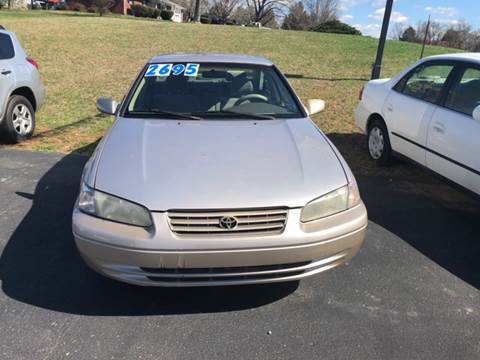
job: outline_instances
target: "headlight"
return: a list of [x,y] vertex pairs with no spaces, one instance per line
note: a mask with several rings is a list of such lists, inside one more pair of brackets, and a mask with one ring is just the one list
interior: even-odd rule
[[130,202],[126,200],[115,197],[93,189],[82,183],[78,205],[80,210],[85,213],[101,218],[122,223],[143,227],[149,227],[153,224],[148,210],[142,206]]
[[358,187],[355,181],[353,181],[348,185],[340,188],[314,200],[305,205],[301,213],[301,222],[308,222],[329,216],[346,210],[360,203],[360,196]]

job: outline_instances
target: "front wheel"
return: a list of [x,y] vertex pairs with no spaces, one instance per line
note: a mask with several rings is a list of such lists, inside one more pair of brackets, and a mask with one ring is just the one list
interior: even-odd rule
[[22,141],[26,140],[32,136],[35,128],[35,113],[32,105],[28,99],[19,95],[14,95],[9,100],[4,118],[1,124],[1,129],[7,142],[12,143],[22,142]]
[[368,149],[370,157],[377,165],[384,166],[390,165],[392,163],[393,157],[387,129],[385,125],[382,121],[376,120],[369,128],[367,140]]

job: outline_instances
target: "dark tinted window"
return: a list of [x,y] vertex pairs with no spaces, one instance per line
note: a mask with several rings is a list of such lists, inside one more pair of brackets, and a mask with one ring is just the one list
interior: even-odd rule
[[422,66],[414,70],[413,72],[406,81],[403,89],[403,93],[410,96],[433,103],[437,102],[441,94],[444,85],[453,68],[453,65],[443,65],[434,64]]
[[449,108],[466,114],[471,116],[475,108],[480,105],[480,69],[472,68],[467,68],[460,79],[456,81],[450,90],[446,101],[445,106]]
[[15,54],[12,41],[10,36],[5,34],[0,34],[0,60],[8,59],[13,58]]

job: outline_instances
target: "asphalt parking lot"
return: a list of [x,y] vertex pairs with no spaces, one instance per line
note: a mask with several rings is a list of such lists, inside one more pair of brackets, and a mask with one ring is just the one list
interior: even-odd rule
[[141,288],[115,282],[98,276],[85,266],[76,251],[70,229],[71,208],[77,194],[81,170],[86,158],[79,156],[0,150],[0,330],[0,359],[357,359],[480,359],[480,203],[436,180],[420,184],[381,177],[358,177],[363,197],[369,210],[370,224],[365,244],[358,256],[348,264],[328,273],[293,284],[196,289]]

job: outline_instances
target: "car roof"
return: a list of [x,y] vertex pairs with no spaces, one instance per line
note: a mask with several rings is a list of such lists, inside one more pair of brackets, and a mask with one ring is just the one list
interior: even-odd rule
[[272,62],[266,58],[254,56],[229,54],[211,53],[176,53],[174,54],[164,54],[158,55],[150,59],[149,63],[173,63],[177,62],[182,63],[192,62],[195,63],[203,63],[207,62],[216,63],[225,63],[248,64],[271,66]]
[[480,53],[456,53],[454,54],[448,54],[432,56],[428,57],[423,60],[449,60],[462,61],[466,61],[480,63]]

